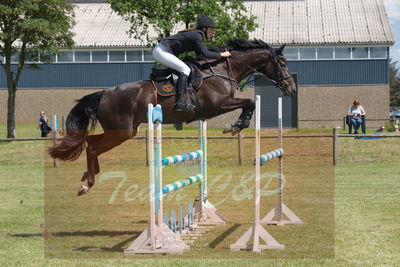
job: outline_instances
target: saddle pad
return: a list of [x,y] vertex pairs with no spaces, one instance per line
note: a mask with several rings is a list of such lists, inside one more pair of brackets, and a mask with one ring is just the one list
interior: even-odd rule
[[161,81],[157,81],[157,82],[153,80],[152,81],[153,86],[159,95],[164,96],[171,96],[176,94],[175,86],[171,81],[170,79],[166,79],[168,80]]
[[[175,85],[173,81],[172,74],[169,78],[161,81],[157,81],[153,80],[152,81],[153,86],[159,95],[164,96],[171,96],[176,94]],[[194,89],[196,92],[201,86],[203,81],[201,71],[200,73],[199,69],[191,65],[188,66],[191,68],[190,80],[189,83]]]

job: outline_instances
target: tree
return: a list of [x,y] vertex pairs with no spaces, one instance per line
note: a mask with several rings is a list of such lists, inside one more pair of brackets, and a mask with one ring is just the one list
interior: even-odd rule
[[[27,59],[37,59],[40,55],[40,60],[45,63],[49,63],[51,59],[48,55],[53,53],[57,53],[59,47],[72,47],[73,43],[71,28],[73,24],[73,7],[65,0],[8,0],[0,2],[0,54],[6,61],[1,63],[5,73],[8,91],[7,120],[7,138],[15,138],[15,103],[17,87],[19,81]],[[15,57],[16,65],[11,64],[11,57]],[[38,66],[30,65],[34,68]]]
[[[246,8],[242,0],[221,1],[213,0],[206,1],[202,0],[112,0],[108,0],[115,11],[131,22],[130,33],[136,38],[150,45],[156,40],[171,35],[175,25],[181,24],[183,29],[193,27],[192,23],[194,23],[199,15],[206,15],[212,17],[219,28],[215,29],[216,37],[212,44],[215,45],[223,45],[225,40],[231,38],[248,38],[248,33],[254,30],[257,26],[255,22],[255,16],[247,14]],[[151,35],[150,30],[155,30],[157,36]]]
[[398,62],[390,62],[390,105],[393,107],[400,107],[400,73],[398,68],[396,68],[396,63]]

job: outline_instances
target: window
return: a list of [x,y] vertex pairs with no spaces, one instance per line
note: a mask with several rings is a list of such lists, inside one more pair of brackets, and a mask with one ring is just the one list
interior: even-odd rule
[[11,62],[13,63],[17,63],[19,62],[19,58],[20,52],[19,53],[18,51],[14,53],[11,57]]
[[127,53],[127,61],[142,61],[142,50],[137,50],[135,51],[129,51],[125,52]]
[[90,51],[75,51],[75,62],[90,62]]
[[144,55],[144,61],[154,61],[153,57],[152,56],[152,50],[145,50],[143,51]]
[[333,48],[317,48],[317,58],[320,59],[333,59]]
[[385,47],[371,47],[370,50],[370,57],[375,59],[378,58],[386,59],[387,57],[387,48]]
[[92,51],[92,62],[107,62],[108,60],[107,51]]
[[315,59],[316,57],[316,52],[315,48],[300,48],[300,59]]
[[52,62],[52,63],[56,62],[56,55],[54,54],[40,54],[40,61],[43,62]]
[[368,52],[368,47],[354,47],[356,48],[352,48],[353,54],[353,58],[360,59],[358,58],[362,58],[365,59],[369,57]]
[[58,62],[73,62],[73,51],[63,51],[59,54],[58,55]]
[[283,52],[286,59],[288,60],[292,59],[296,59],[297,61],[298,57],[298,48],[285,48]]
[[335,58],[340,59],[350,59],[351,57],[351,48],[335,48]]
[[31,51],[27,53],[25,60],[27,63],[38,62],[39,58],[39,54],[36,52]]
[[109,51],[109,61],[112,62],[124,62],[125,60],[125,51]]

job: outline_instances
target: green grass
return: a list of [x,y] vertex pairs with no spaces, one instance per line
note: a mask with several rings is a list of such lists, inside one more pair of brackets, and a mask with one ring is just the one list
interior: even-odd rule
[[[253,200],[246,198],[240,187],[236,189],[244,199],[236,200],[231,193],[240,183],[240,175],[252,169],[253,140],[245,140],[245,166],[237,166],[236,140],[209,140],[209,170],[210,184],[221,173],[231,172],[233,181],[225,189],[218,193],[215,186],[210,193],[211,202],[223,202],[218,207],[231,221],[227,226],[215,228],[194,243],[191,250],[181,256],[125,256],[121,252],[146,225],[148,220],[147,203],[136,198],[131,201],[129,191],[131,185],[138,184],[140,189],[146,186],[148,169],[144,167],[144,142],[130,141],[101,157],[102,172],[125,171],[129,178],[116,195],[113,203],[109,205],[110,197],[121,179],[97,181],[89,194],[78,199],[75,195],[80,184],[79,179],[85,167],[84,154],[78,161],[71,163],[62,163],[58,169],[51,168],[52,162],[44,152],[47,142],[24,142],[0,143],[0,257],[0,266],[88,266],[107,265],[214,266],[395,266],[399,260],[400,232],[398,228],[400,171],[397,139],[361,140],[340,138],[340,163],[334,170],[331,166],[331,139],[313,139],[285,140],[285,175],[289,178],[284,200],[305,222],[304,226],[266,227],[276,239],[287,246],[283,251],[265,251],[259,254],[248,252],[229,252],[228,247],[250,226],[253,216]],[[164,145],[164,154],[190,150],[198,146],[190,142],[167,140]],[[174,180],[178,176],[195,170],[195,166],[189,165],[165,170],[167,179]],[[17,126],[18,137],[30,137],[36,134],[35,126]],[[196,128],[179,132],[167,128],[163,135],[196,135]],[[263,198],[263,214],[275,201],[275,196]],[[44,240],[41,225],[46,221],[46,228],[56,237]],[[198,189],[188,187],[184,194],[185,200],[191,199]],[[316,131],[300,131],[300,133],[332,133],[328,128]],[[275,140],[264,140],[263,146],[273,148]],[[209,130],[208,135],[219,135],[221,130]],[[276,165],[265,167],[267,171],[274,172]],[[221,185],[229,178],[225,176],[217,185]],[[0,126],[0,134],[5,133],[4,126]],[[173,202],[169,201],[165,206],[172,207]],[[244,134],[251,135],[253,131],[249,130]]]

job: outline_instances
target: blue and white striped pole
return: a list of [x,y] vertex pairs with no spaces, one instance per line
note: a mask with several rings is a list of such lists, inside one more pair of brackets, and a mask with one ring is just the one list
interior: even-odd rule
[[166,185],[162,186],[162,191],[164,195],[181,188],[194,183],[198,182],[203,181],[203,177],[202,174],[199,174],[192,176]]
[[193,160],[197,158],[200,158],[203,154],[202,150],[199,150],[188,153],[172,156],[170,156],[162,158],[162,166],[165,166],[182,162]]
[[262,164],[275,158],[281,157],[283,154],[283,149],[279,148],[280,149],[277,149],[267,153],[260,156],[260,163],[262,166]]

